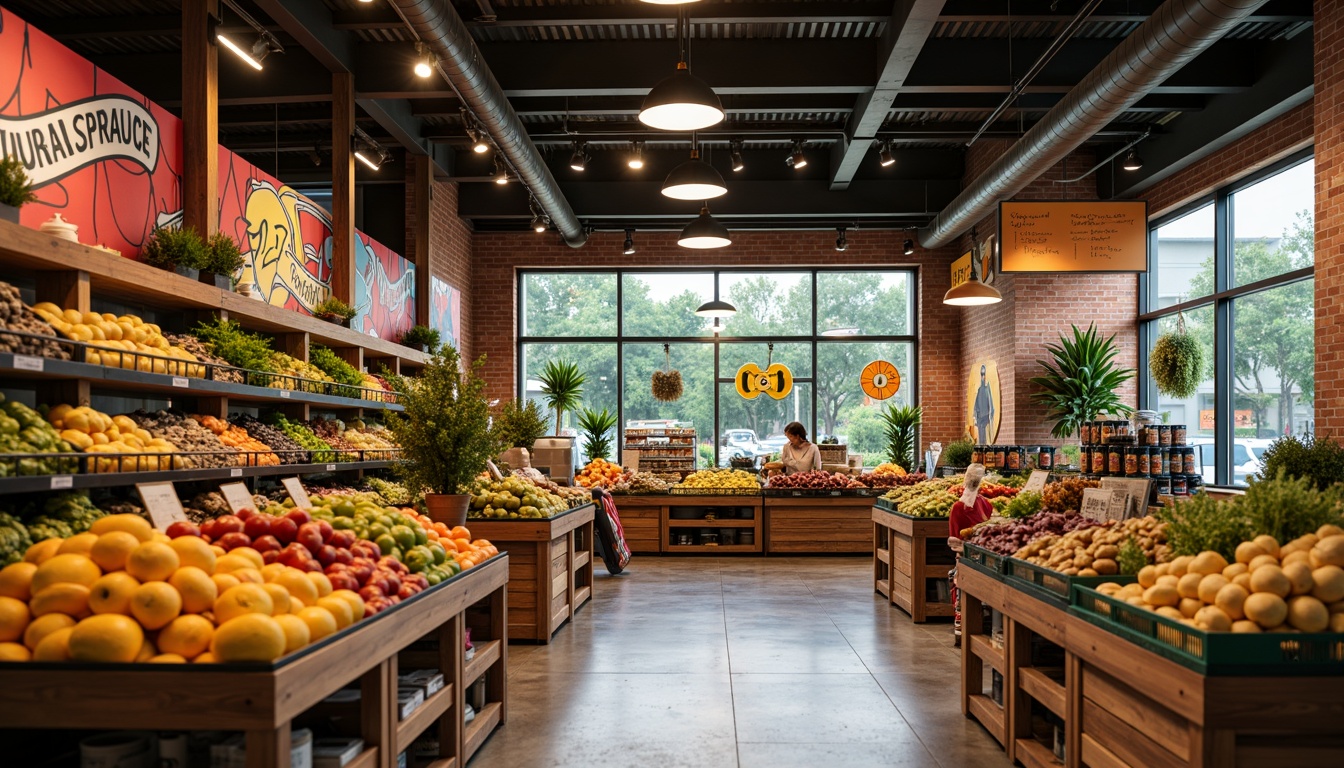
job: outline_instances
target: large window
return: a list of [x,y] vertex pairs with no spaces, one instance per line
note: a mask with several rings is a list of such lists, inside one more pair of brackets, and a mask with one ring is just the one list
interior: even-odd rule
[[1264,449],[1279,436],[1314,432],[1314,197],[1314,165],[1311,157],[1298,157],[1239,182],[1175,214],[1154,222],[1150,233],[1152,262],[1143,282],[1141,323],[1146,350],[1161,335],[1181,325],[1203,346],[1207,362],[1202,381],[1192,396],[1180,400],[1158,392],[1145,368],[1144,405],[1165,414],[1170,422],[1186,425],[1203,461],[1206,483],[1239,486],[1258,473]]
[[[902,379],[898,393],[886,402],[917,403],[915,283],[913,270],[730,270],[526,271],[521,274],[518,355],[519,390],[532,399],[542,397],[536,374],[553,358],[576,362],[587,376],[583,406],[618,411],[620,427],[672,422],[696,428],[701,466],[724,465],[730,457],[764,455],[778,451],[784,443],[783,427],[793,420],[803,423],[813,438],[836,436],[870,464],[880,463],[885,446],[878,410],[885,405],[864,395],[860,382],[863,368],[877,359],[894,363]],[[780,401],[764,395],[748,400],[737,394],[733,376],[747,362],[765,368],[771,362],[786,364],[794,375],[794,390]],[[668,403],[652,397],[651,376],[668,367],[681,372],[684,390],[680,400]],[[713,332],[713,320],[695,316],[696,307],[716,297],[736,306],[737,314],[720,320],[720,333]],[[567,414],[563,429],[577,435],[577,414]]]

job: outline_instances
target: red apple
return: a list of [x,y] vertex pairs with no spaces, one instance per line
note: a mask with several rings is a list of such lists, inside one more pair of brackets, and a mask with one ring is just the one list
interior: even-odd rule
[[383,589],[375,585],[368,585],[359,590],[359,595],[367,602],[365,603],[384,597],[385,593]]
[[338,564],[343,564],[348,565],[353,561],[354,557],[350,550],[342,548],[335,548],[335,562]]
[[323,543],[329,542],[335,532],[330,522],[323,520],[312,521],[319,526],[322,536]]
[[396,595],[389,595],[386,599],[390,606],[395,605],[401,602],[401,598]]
[[427,589],[429,586],[428,578],[422,573],[417,573],[415,574],[409,574],[403,577],[403,581],[404,583],[408,582],[413,583],[421,590]]
[[291,567],[298,567],[312,558],[307,549],[297,543],[293,543],[285,547],[281,552],[279,558],[279,562]]
[[421,591],[417,585],[410,583],[403,583],[397,593],[398,597],[402,599],[405,599],[413,596]]
[[217,524],[217,520],[212,518],[201,524],[201,537],[208,541],[216,538],[220,535]]
[[357,558],[350,565],[350,572],[359,580],[361,584],[366,584],[369,580],[374,572],[374,567],[367,559]]
[[310,559],[305,561],[297,567],[306,572],[322,572],[322,565],[314,559]]
[[223,515],[214,519],[217,536],[220,537],[227,533],[244,533],[245,522],[240,518],[234,515]]
[[271,535],[271,522],[272,518],[268,515],[260,514],[255,514],[245,519],[244,528],[244,533],[255,539],[263,536],[267,536]]
[[295,523],[296,527],[301,526],[311,521],[311,515],[307,510],[295,508],[285,514],[285,517]]
[[218,543],[222,547],[227,551],[240,547],[251,546],[252,542],[251,538],[247,534],[240,532],[230,532],[221,536]]
[[281,552],[277,551],[268,551],[262,553],[263,560],[265,564],[270,564],[279,562]]
[[396,573],[388,572],[383,572],[384,574],[383,578],[387,584],[387,591],[389,595],[393,594],[399,591],[402,583],[400,577]]
[[350,549],[357,556],[369,558],[375,560],[382,556],[379,546],[374,542],[366,540],[361,540],[352,545]]
[[335,590],[344,589],[358,591],[360,588],[359,582],[351,573],[342,571],[343,572],[327,573],[328,579]]
[[263,535],[254,539],[251,547],[264,555],[268,552],[273,551],[278,553],[282,548],[281,544],[273,535]]
[[335,562],[324,567],[324,572],[328,574],[343,572],[349,572],[349,565]]
[[324,542],[321,536],[321,528],[315,523],[310,522],[300,526],[294,542],[302,545],[315,555],[322,546]]
[[245,522],[249,519],[259,514],[257,511],[251,508],[244,508],[237,513],[237,517]]
[[283,543],[286,544],[293,542],[297,534],[299,524],[287,517],[278,517],[272,519],[270,523],[270,533]]
[[337,550],[329,544],[320,547],[316,554],[317,561],[324,567],[331,565],[336,562],[336,554]]
[[350,549],[358,540],[357,534],[352,530],[335,530],[327,543],[340,549]]
[[185,536],[200,536],[201,532],[201,528],[189,521],[181,520],[173,523],[167,528],[166,533],[170,538],[177,538]]
[[383,557],[378,560],[378,566],[386,569],[398,574],[403,574],[408,572],[407,566],[396,558],[389,555]]

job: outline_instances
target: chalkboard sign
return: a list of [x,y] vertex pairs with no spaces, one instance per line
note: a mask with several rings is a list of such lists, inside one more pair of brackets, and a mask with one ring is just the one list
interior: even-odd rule
[[1000,202],[999,219],[1000,271],[1005,273],[1072,272],[1146,272],[1148,261],[1147,201],[1104,202],[1053,201],[1049,202]]

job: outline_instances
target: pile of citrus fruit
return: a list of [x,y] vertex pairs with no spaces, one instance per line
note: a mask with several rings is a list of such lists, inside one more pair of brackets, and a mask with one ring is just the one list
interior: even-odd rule
[[603,486],[610,487],[625,473],[623,468],[618,464],[613,463],[601,458],[595,458],[576,475],[575,481],[578,485],[587,488]]

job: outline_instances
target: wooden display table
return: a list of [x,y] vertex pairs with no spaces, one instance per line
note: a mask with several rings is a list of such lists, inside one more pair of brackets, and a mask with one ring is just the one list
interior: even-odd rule
[[[763,549],[763,497],[757,493],[750,495],[710,494],[702,495],[669,495],[665,497],[666,511],[662,518],[662,535],[663,551],[670,553],[711,554],[728,553],[761,553]],[[704,542],[706,532],[712,533],[719,541],[713,545]],[[694,543],[678,544],[681,535],[689,536]],[[731,532],[732,543],[724,543],[722,539],[725,532]],[[705,520],[706,514],[714,514],[715,520]],[[742,538],[751,538],[750,543],[743,543]]]
[[[1178,766],[1290,766],[1307,768],[1344,765],[1344,699],[1339,692],[1340,677],[1207,677],[1143,648],[997,579],[963,562],[957,571],[963,602],[963,712],[981,722],[1004,747],[1009,758],[1028,766],[1059,765],[1049,748],[1032,737],[1031,709],[1033,701],[1064,721],[1066,751],[1064,765],[1103,768],[1163,768]],[[1033,666],[1033,636],[1062,648],[1063,668]],[[997,649],[983,627],[982,605],[1003,612],[1004,644]],[[1003,706],[984,694],[984,667],[986,663],[1003,675]]]
[[870,512],[874,566],[874,589],[911,615],[913,622],[922,623],[930,616],[953,617],[954,607],[949,598],[945,601],[929,600],[928,591],[932,582],[946,581],[953,566],[953,556],[947,544],[948,523],[946,518],[915,518],[871,505]]
[[500,551],[509,553],[509,639],[522,639],[549,643],[554,632],[591,598],[593,585],[594,505],[590,503],[548,519],[470,519],[468,523],[473,535],[490,540]]
[[645,553],[657,554],[662,551],[663,544],[661,537],[668,498],[667,494],[651,495],[612,494],[611,497],[616,505],[623,529],[626,543],[631,552],[636,554]]
[[872,498],[851,496],[792,497],[766,494],[764,502],[766,533],[766,553],[771,554],[836,554],[845,553],[860,554],[868,552],[871,544],[870,522],[871,518]]
[[[274,665],[128,665],[0,663],[0,727],[15,729],[112,729],[246,732],[247,768],[284,768],[290,765],[291,721],[356,680],[361,688],[359,727],[366,749],[349,765],[358,768],[389,768],[422,732],[437,724],[441,758],[431,764],[437,768],[461,767],[506,717],[506,621],[508,556],[497,556],[461,575],[307,649],[295,653]],[[437,641],[437,653],[421,662],[441,670],[446,686],[403,720],[398,720],[397,679],[400,652],[421,639]],[[487,704],[468,725],[463,723],[465,688],[484,672],[487,678]],[[471,624],[476,654],[471,662],[464,661],[464,627]]]

